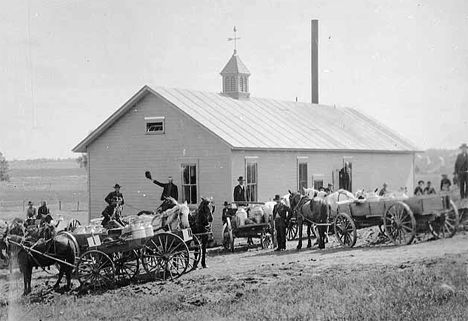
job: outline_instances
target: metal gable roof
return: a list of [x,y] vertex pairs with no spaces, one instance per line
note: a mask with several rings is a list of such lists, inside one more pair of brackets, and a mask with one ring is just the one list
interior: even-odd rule
[[252,98],[248,100],[238,100],[222,94],[169,88],[155,87],[155,91],[230,145],[234,148],[279,149],[344,150],[407,152],[415,152],[419,149],[388,128],[378,122],[351,108],[341,108],[312,104],[282,101],[270,99]]
[[145,86],[123,106],[72,150],[76,152],[85,152],[88,145],[117,120],[142,96],[150,92],[161,97],[177,108],[235,149],[313,150],[381,151],[386,152],[413,152],[420,151],[417,147],[388,128],[358,111],[351,108],[343,108],[304,103],[282,101],[270,99],[252,98],[248,100],[238,100],[224,94],[158,87],[151,87]]

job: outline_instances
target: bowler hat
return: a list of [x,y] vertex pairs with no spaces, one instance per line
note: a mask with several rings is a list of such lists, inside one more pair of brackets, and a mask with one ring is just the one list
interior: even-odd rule
[[277,196],[276,194],[273,200],[273,201],[277,201],[281,199],[280,197],[281,196],[277,194]]
[[465,143],[464,143],[458,148],[460,149],[464,148],[468,148],[468,145]]
[[226,201],[225,200],[223,206],[227,206],[230,204]]
[[121,186],[120,185],[116,183],[113,188],[121,188]]
[[243,176],[239,176],[238,181],[244,181],[244,180]]

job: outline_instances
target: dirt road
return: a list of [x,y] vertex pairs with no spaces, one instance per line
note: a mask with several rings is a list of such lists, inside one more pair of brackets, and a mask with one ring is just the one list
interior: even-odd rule
[[253,249],[246,251],[239,250],[234,253],[217,253],[213,251],[207,259],[208,269],[202,269],[189,274],[183,278],[189,278],[198,275],[217,276],[250,273],[267,266],[279,266],[292,263],[312,267],[317,271],[329,269],[335,267],[355,267],[359,265],[398,265],[425,259],[438,258],[448,255],[457,254],[466,255],[468,260],[468,233],[460,232],[451,239],[426,241],[408,246],[395,246],[388,244],[376,246],[368,246],[363,244],[351,249],[345,249],[331,241],[332,244],[327,244],[327,250],[318,250],[316,246],[310,249],[296,250],[297,241],[288,242],[287,251],[277,252],[270,250]]

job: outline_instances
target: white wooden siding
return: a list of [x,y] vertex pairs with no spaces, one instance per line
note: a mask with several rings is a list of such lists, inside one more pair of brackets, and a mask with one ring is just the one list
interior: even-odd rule
[[[311,152],[307,153],[260,151],[233,151],[232,165],[231,192],[237,183],[237,177],[245,174],[245,157],[258,156],[258,201],[267,201],[273,199],[275,194],[286,195],[288,190],[295,191],[298,185],[297,157],[307,157],[309,186],[313,187],[312,174],[323,174],[324,185],[332,181],[331,175],[333,170],[342,168],[343,156],[353,156],[353,190],[381,188],[384,181],[389,184],[390,189],[397,190],[401,187],[407,187],[410,194],[413,189],[413,154],[353,153],[335,153]],[[338,182],[335,182],[335,189],[338,189]]]
[[[115,183],[122,185],[121,191],[124,195],[125,203],[125,215],[134,214],[143,209],[149,210],[157,207],[160,203],[161,188],[145,178],[144,173],[148,169],[157,180],[166,182],[168,176],[172,176],[179,189],[179,201],[182,197],[181,182],[181,163],[198,163],[198,196],[212,196],[217,203],[214,223],[215,235],[219,239],[221,228],[221,220],[222,202],[230,192],[227,182],[231,175],[230,168],[230,149],[226,144],[176,109],[153,95],[147,95],[88,147],[89,165],[90,218],[100,217],[105,206],[104,197],[112,190]],[[160,135],[145,135],[145,117],[154,117],[165,116],[165,133]]]

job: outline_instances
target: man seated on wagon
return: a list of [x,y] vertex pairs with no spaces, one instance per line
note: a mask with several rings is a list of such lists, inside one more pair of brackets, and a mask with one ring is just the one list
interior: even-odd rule
[[102,215],[104,218],[101,224],[104,228],[108,224],[111,219],[116,221],[123,226],[124,225],[120,218],[120,210],[116,207],[123,205],[124,203],[123,195],[120,191],[120,185],[116,183],[114,187],[115,191],[110,193],[106,196],[105,200],[108,204],[102,213]]
[[436,194],[436,192],[434,188],[432,186],[430,181],[428,181],[427,184],[426,188],[424,190],[424,194],[427,195]]
[[231,227],[235,227],[236,225],[236,209],[234,209],[229,207],[230,205],[226,200],[223,205],[224,207],[222,213],[222,221],[224,225],[227,221],[228,216],[229,217],[231,222]]
[[415,188],[414,193],[415,196],[420,196],[424,194],[424,182],[425,181],[422,180],[418,181],[418,186]]

